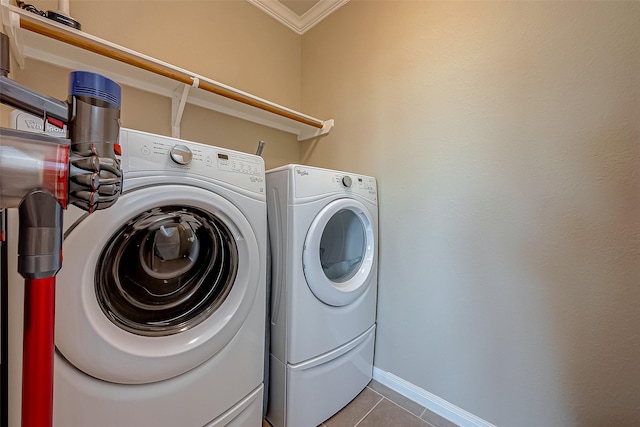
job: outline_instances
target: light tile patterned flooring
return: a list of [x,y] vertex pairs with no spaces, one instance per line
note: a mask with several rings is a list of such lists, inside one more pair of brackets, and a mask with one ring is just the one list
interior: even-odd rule
[[422,406],[374,380],[368,385],[357,397],[338,413],[323,423],[320,427],[387,427],[391,426],[406,427],[457,427],[457,425],[428,410]]
[[[447,420],[374,380],[372,380],[363,391],[339,412],[317,427],[458,427],[457,425]],[[262,427],[272,427],[265,419]]]

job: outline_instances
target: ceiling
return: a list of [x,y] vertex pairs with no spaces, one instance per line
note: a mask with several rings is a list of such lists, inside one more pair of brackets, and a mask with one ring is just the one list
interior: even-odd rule
[[327,16],[348,2],[350,0],[246,0],[260,9],[292,30],[299,34],[303,34],[317,24]]

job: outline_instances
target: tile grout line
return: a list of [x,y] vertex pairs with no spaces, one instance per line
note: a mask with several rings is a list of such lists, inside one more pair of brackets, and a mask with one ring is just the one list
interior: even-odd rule
[[433,426],[433,425],[422,418],[422,415],[426,414],[427,409],[423,407],[423,410],[420,415],[417,415],[412,412],[398,403],[397,403],[391,399],[383,395],[377,391],[368,386],[366,387],[383,398],[388,400],[394,404],[412,415],[416,417],[422,421],[426,422],[429,426]]
[[382,396],[381,397],[378,401],[354,426],[355,427],[357,427],[373,410],[386,398]]
[[[425,423],[430,426],[434,426],[432,424],[418,416],[412,412],[405,408],[399,404],[393,401],[394,400],[386,399],[388,400],[395,405],[412,416]],[[426,407],[425,409],[422,413],[423,415],[426,410]]]
[[[386,397],[374,389],[373,389],[368,386],[365,388],[367,388],[379,396],[383,398],[386,398]],[[387,398],[389,401],[390,399]]]

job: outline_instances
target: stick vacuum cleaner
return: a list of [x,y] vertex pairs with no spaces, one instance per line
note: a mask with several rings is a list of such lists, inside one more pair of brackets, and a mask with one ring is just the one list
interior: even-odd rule
[[6,208],[19,207],[18,271],[25,279],[22,412],[22,427],[48,427],[52,425],[53,401],[53,362],[54,340],[55,277],[62,265],[63,211],[70,203],[90,212],[112,206],[118,199],[122,186],[118,139],[120,126],[120,108],[121,88],[113,81],[99,74],[81,71],[70,72],[68,100],[61,101],[35,92],[9,79],[9,53],[7,35],[0,33],[1,58],[0,102],[41,117],[45,122],[61,128],[67,127],[68,135],[67,139],[4,128],[0,128],[0,211]]

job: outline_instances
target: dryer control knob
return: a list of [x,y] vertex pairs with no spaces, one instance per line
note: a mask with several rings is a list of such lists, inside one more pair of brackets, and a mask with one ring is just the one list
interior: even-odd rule
[[351,187],[352,183],[352,181],[351,177],[347,176],[344,176],[342,179],[342,184],[346,187]]
[[192,154],[191,150],[187,147],[183,145],[176,145],[170,149],[170,156],[173,161],[181,165],[186,165],[191,162],[192,158]]

